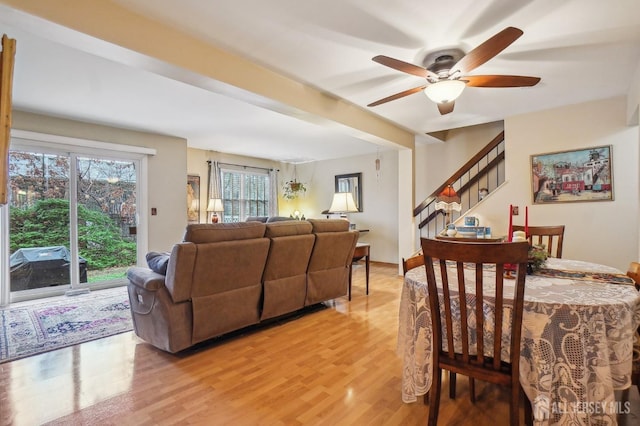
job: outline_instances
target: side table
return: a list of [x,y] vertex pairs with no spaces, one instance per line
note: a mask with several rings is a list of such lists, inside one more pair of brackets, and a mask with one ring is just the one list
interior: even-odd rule
[[351,299],[352,275],[353,266],[353,262],[357,261],[362,258],[365,257],[366,279],[366,295],[368,295],[369,289],[369,282],[370,260],[370,245],[367,243],[357,243],[354,252],[352,262],[349,268],[348,298],[349,302]]

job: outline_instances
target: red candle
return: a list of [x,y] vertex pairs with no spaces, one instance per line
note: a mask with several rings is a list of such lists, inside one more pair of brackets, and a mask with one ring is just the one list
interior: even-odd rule
[[525,209],[525,234],[527,238],[529,236],[528,229],[528,206],[526,206]]
[[509,212],[509,220],[508,235],[507,240],[508,242],[512,242],[512,219],[513,207],[510,203]]

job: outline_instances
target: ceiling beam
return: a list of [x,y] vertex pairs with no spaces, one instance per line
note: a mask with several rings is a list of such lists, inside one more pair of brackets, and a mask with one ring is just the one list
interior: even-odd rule
[[127,65],[145,70],[304,120],[338,129],[353,136],[374,143],[395,148],[414,148],[414,133],[368,111],[361,107],[261,66],[247,59],[230,53],[202,40],[136,13],[108,0],[47,0],[0,0],[0,3],[12,8],[2,11],[12,13],[11,19],[20,20],[33,32],[51,39]]

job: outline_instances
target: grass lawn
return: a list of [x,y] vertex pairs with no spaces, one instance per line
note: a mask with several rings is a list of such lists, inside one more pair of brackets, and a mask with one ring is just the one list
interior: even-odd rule
[[100,270],[93,270],[87,271],[87,278],[89,283],[104,281],[112,280],[117,279],[126,278],[126,272],[129,267],[115,267],[113,268],[108,268]]

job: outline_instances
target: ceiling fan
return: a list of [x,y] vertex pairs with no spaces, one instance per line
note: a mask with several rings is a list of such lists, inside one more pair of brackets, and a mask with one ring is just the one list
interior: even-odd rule
[[425,78],[427,84],[394,94],[367,105],[372,107],[422,91],[433,101],[437,103],[440,113],[444,115],[453,112],[455,101],[466,87],[487,87],[494,88],[534,86],[540,81],[539,77],[504,75],[466,75],[471,71],[491,59],[511,44],[523,34],[522,30],[512,27],[507,27],[466,54],[458,49],[448,49],[435,52],[427,56],[424,61],[426,66],[422,67],[383,55],[376,56],[371,60],[399,71]]

